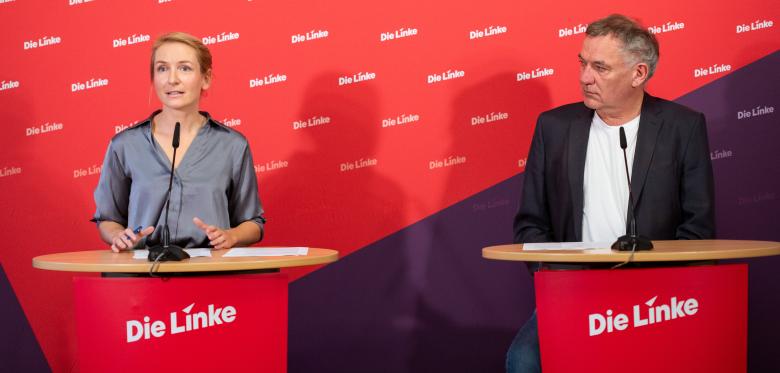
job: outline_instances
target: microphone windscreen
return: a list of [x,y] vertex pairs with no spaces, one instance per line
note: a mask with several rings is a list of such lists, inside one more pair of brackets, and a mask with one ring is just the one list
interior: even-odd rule
[[620,146],[622,149],[626,149],[627,147],[627,141],[624,128],[621,126],[619,129],[620,142]]
[[173,136],[172,145],[173,148],[178,148],[180,140],[180,123],[176,122]]

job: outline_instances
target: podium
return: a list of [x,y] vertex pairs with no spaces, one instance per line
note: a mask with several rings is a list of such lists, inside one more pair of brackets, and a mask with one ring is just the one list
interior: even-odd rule
[[280,268],[325,264],[337,261],[338,251],[310,247],[306,256],[250,257],[222,257],[228,250],[212,251],[212,257],[196,257],[177,262],[161,262],[154,272],[161,277],[148,277],[151,262],[132,258],[132,252],[114,253],[108,250],[72,252],[39,256],[33,259],[33,266],[39,269],[78,272],[99,272],[103,276],[74,276],[75,310],[78,344],[77,363],[80,372],[188,371],[193,372],[229,371],[234,372],[287,372],[287,276],[279,272]]
[[546,251],[524,250],[522,245],[502,245],[483,248],[483,258],[499,260],[577,264],[603,269],[561,270],[542,269],[534,275],[540,348],[543,372],[691,372],[696,371],[719,372],[745,372],[747,368],[747,264],[718,264],[719,260],[780,255],[780,242],[721,240],[698,240],[693,241],[653,241],[655,250],[634,253],[631,267],[610,268],[627,260],[632,253],[607,250],[574,250]]

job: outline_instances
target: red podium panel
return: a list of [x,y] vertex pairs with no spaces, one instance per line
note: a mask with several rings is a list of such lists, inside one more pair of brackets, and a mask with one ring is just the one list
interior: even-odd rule
[[156,278],[74,278],[80,372],[146,372],[150,371],[183,372],[268,372],[281,373],[286,371],[287,325],[287,280],[284,274],[259,274],[227,276]]
[[543,370],[547,373],[566,372],[745,372],[747,364],[747,266],[743,264],[733,265],[693,266],[647,269],[560,271],[540,271],[535,276],[538,325]]

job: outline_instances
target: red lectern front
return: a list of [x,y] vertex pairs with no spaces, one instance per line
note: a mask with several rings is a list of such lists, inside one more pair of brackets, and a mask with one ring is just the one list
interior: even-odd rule
[[287,321],[287,277],[281,274],[259,274],[238,276],[151,278],[110,278],[74,277],[79,364],[82,372],[142,372],[146,371],[229,372],[256,371],[282,373],[286,371]]
[[537,316],[542,368],[545,373],[568,372],[745,372],[747,368],[747,264],[713,265],[718,260],[780,255],[780,242],[718,240],[654,241],[654,250],[634,253],[606,250],[524,250],[522,245],[505,245],[483,248],[483,257],[500,260],[563,263],[601,263],[600,267],[607,263],[642,262],[643,267],[596,270],[543,270],[535,273]]
[[197,257],[178,262],[162,262],[157,270],[159,277],[137,277],[149,271],[150,263],[132,258],[130,252],[90,251],[47,255],[34,258],[33,266],[43,269],[82,272],[103,272],[103,277],[74,277],[78,357],[78,371],[83,372],[261,372],[285,373],[287,364],[287,331],[288,279],[277,268],[328,263],[337,260],[337,251],[310,248],[307,255],[270,257],[222,257],[226,251],[212,251],[213,257]]
[[542,363],[545,372],[715,372],[730,373],[745,372],[747,365],[747,264],[615,270],[543,271],[535,274],[537,314]]

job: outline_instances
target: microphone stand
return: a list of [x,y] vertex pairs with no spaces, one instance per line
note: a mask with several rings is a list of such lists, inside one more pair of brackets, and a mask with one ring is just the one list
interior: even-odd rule
[[648,238],[638,235],[636,228],[636,218],[634,208],[634,201],[631,189],[631,183],[629,173],[626,150],[627,146],[627,142],[624,128],[620,126],[620,145],[622,149],[624,157],[624,161],[629,192],[629,202],[628,206],[629,212],[629,222],[627,234],[619,237],[616,242],[612,243],[611,250],[624,251],[650,250],[654,247]]
[[176,157],[176,151],[179,145],[180,131],[180,123],[176,121],[172,143],[173,151],[173,159],[171,164],[171,168],[165,208],[165,220],[161,235],[162,237],[162,244],[153,246],[149,250],[148,260],[153,262],[164,261],[179,261],[191,257],[181,247],[170,243],[170,235],[168,221],[170,198],[172,191],[172,183],[174,172],[174,168]]

